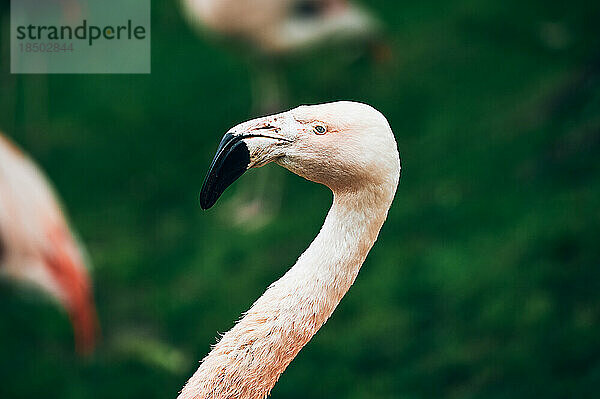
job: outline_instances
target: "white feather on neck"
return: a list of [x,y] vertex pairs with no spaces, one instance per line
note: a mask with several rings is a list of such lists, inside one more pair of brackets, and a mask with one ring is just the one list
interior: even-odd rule
[[385,185],[369,186],[358,191],[335,192],[333,204],[319,234],[290,270],[280,279],[271,285],[244,316],[215,346],[183,389],[178,399],[200,398],[205,399],[261,399],[268,395],[282,373],[302,348],[328,319],[354,281],[386,218],[398,184],[399,168],[389,179]]

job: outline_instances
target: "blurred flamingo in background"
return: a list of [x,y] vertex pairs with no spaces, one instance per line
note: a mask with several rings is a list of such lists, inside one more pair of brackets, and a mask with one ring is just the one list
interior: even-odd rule
[[183,0],[184,8],[187,17],[195,26],[202,29],[206,28],[214,32],[251,43],[260,51],[271,54],[289,53],[310,47],[331,40],[348,40],[364,38],[373,34],[377,29],[377,22],[371,15],[356,4],[343,0]]
[[185,16],[192,26],[202,33],[211,32],[244,44],[249,44],[254,51],[250,53],[259,59],[251,60],[250,64],[254,70],[254,112],[259,114],[279,112],[287,106],[285,98],[285,83],[281,76],[282,58],[299,53],[321,45],[341,44],[349,42],[355,44],[374,44],[379,32],[379,22],[369,13],[357,4],[344,0],[182,0]]
[[97,319],[90,279],[84,260],[82,249],[71,232],[51,187],[45,178],[42,171],[6,137],[0,134],[0,273],[4,276],[16,281],[35,285],[57,300],[67,311],[73,327],[77,351],[81,354],[90,354],[94,347],[97,330]]

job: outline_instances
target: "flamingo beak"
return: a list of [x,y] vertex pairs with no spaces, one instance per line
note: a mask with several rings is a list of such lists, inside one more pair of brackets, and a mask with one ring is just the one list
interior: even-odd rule
[[274,125],[282,126],[281,122],[276,123],[276,116],[253,120],[239,125],[230,130],[223,138],[220,143],[202,186],[199,199],[202,209],[206,210],[212,207],[227,188],[249,169],[262,166],[279,158],[284,155],[284,146],[294,142],[295,138],[293,134],[286,134],[286,129]]
[[91,283],[87,272],[83,266],[77,266],[83,263],[65,251],[57,250],[54,254],[46,257],[46,264],[53,278],[58,285],[62,294],[60,298],[67,312],[73,327],[76,349],[79,354],[84,356],[92,353],[94,349],[99,328],[97,316],[93,298]]
[[243,140],[244,136],[227,133],[221,141],[203,184],[200,194],[200,204],[202,209],[206,210],[212,207],[227,188],[249,169],[250,161],[250,153],[246,144]]
[[86,356],[93,353],[97,337],[98,325],[97,316],[91,294],[86,287],[80,287],[72,297],[68,306],[68,311],[69,317],[73,326],[76,348],[77,352],[81,355]]

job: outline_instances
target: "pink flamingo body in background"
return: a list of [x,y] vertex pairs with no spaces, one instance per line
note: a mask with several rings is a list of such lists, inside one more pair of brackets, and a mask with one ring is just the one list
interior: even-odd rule
[[209,30],[218,34],[251,43],[260,51],[271,54],[283,54],[300,50],[332,40],[348,40],[362,38],[373,34],[378,24],[372,16],[356,4],[345,0],[182,0],[187,18],[197,28]]
[[0,274],[13,280],[35,285],[57,300],[67,311],[73,326],[77,352],[87,354],[93,350],[97,331],[97,320],[90,279],[82,251],[70,229],[52,189],[41,170],[7,138],[0,133]]

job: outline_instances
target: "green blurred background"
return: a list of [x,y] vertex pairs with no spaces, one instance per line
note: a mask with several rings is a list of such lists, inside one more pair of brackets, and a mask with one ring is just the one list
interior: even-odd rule
[[[370,103],[387,116],[395,132],[403,160],[403,176],[389,218],[356,283],[333,316],[286,371],[272,393],[274,398],[592,398],[600,396],[600,5],[591,1],[453,1],[411,2],[372,0],[367,5],[385,23],[393,57],[383,64],[330,51],[314,51],[311,56],[286,62],[291,106],[346,98]],[[9,59],[9,9],[6,0],[0,7],[0,128],[35,158],[52,179],[93,261],[96,297],[104,337],[92,359],[80,359],[74,354],[69,320],[55,305],[4,282],[0,284],[0,398],[173,398],[215,341],[272,282],[284,273],[317,233],[332,199],[329,191],[274,166],[251,172],[248,182],[260,182],[265,173],[274,184],[235,183],[213,210],[202,213],[196,198],[219,138],[231,126],[252,116],[252,70],[233,48],[197,35],[183,20],[178,2],[157,0],[152,3],[152,75],[11,75]],[[231,211],[251,187],[267,198],[273,189],[271,216],[256,224],[235,222]]]

